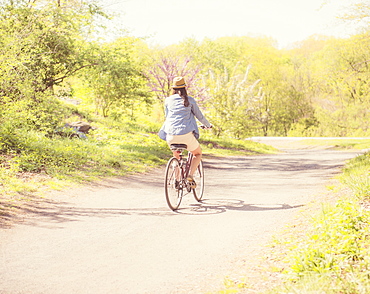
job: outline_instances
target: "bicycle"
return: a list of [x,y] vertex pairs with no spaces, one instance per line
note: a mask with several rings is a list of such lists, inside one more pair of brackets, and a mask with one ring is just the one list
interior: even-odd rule
[[189,173],[191,163],[193,159],[193,155],[190,151],[185,159],[182,153],[187,148],[187,144],[171,144],[170,149],[179,153],[180,159],[173,157],[168,161],[165,172],[165,190],[166,200],[169,207],[171,209],[174,211],[178,209],[180,205],[182,198],[189,193],[193,192],[194,197],[199,203],[203,197],[204,189],[204,170],[202,161],[200,162],[198,167],[196,171],[193,176],[196,183],[196,189],[191,188],[189,184],[186,179]]

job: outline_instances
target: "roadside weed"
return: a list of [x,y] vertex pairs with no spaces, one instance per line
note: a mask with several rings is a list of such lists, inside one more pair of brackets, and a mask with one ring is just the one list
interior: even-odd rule
[[370,231],[369,188],[369,173],[370,160],[369,153],[358,157],[348,162],[344,169],[340,179],[351,191],[344,196],[340,197],[334,205],[324,204],[321,211],[313,219],[312,224],[304,236],[292,237],[296,245],[289,249],[287,267],[285,273],[286,283],[268,293],[298,293],[302,294],[309,293],[337,293],[360,294],[370,293]]
[[348,163],[341,177],[342,182],[344,182],[352,191],[354,195],[359,199],[370,200],[370,154],[366,153],[357,157]]

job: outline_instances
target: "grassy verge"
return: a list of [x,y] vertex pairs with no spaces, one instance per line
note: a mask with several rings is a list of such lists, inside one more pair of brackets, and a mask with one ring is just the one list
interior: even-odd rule
[[[102,177],[126,175],[132,173],[144,172],[151,168],[165,164],[170,155],[167,144],[156,135],[158,125],[147,123],[122,122],[103,120],[105,121],[95,121],[93,125],[96,129],[86,139],[72,138],[50,138],[38,133],[25,133],[19,132],[12,140],[12,151],[0,154],[0,177],[2,193],[21,192],[32,192],[37,190],[37,185],[63,186],[63,182],[68,185],[73,182],[78,183],[95,180]],[[266,145],[249,141],[226,138],[216,138],[207,133],[200,141],[205,154],[220,156],[231,155],[243,155],[272,153],[275,149]]]
[[276,149],[270,146],[261,143],[253,142],[249,140],[241,140],[229,138],[217,138],[213,136],[208,133],[204,133],[200,139],[200,143],[203,151],[206,155],[209,154],[216,156],[225,156],[246,155],[250,155],[267,154],[276,153],[277,151]]
[[360,150],[369,148],[370,146],[370,139],[360,139],[352,138],[354,139],[348,138],[350,139],[312,139],[302,140],[301,142],[308,145],[325,146],[332,146],[333,148],[340,149],[356,149]]
[[[20,199],[26,201],[28,196],[38,195],[45,190],[56,189],[62,189],[71,185],[84,183],[107,177],[128,175],[134,173],[140,173],[165,164],[171,154],[166,143],[157,136],[159,125],[142,120],[138,121],[117,121],[106,119],[94,118],[89,121],[94,128],[85,139],[56,136],[51,137],[41,133],[33,132],[24,132],[20,129],[15,132],[0,127],[0,216],[8,215],[11,210],[21,206]],[[226,138],[215,138],[206,133],[201,143],[205,154],[210,154],[218,156],[231,155],[243,155],[267,153],[271,153],[274,149],[263,144]]]
[[8,144],[8,152],[2,154],[0,167],[1,171],[2,194],[6,193],[19,192],[25,193],[37,191],[37,186],[60,186],[94,180],[100,177],[125,175],[129,173],[145,171],[149,168],[163,164],[166,156],[165,144],[161,143],[154,134],[150,133],[152,126],[126,122],[120,123],[112,121],[102,121],[96,120],[91,124],[97,129],[89,135],[87,139],[54,137],[50,138],[39,133],[23,133],[19,131]]
[[[280,294],[305,294],[370,293],[370,152],[350,160],[343,169],[341,174],[328,189],[327,193],[320,195],[319,199],[304,208],[291,225],[276,235],[273,240],[265,250],[260,263],[253,265],[244,282],[225,280],[225,288],[217,293],[257,293]],[[370,147],[369,140],[304,140],[304,144],[326,146],[334,146],[339,149],[365,149]]]
[[330,204],[323,204],[321,211],[314,215],[309,223],[304,226],[304,233],[297,229],[294,234],[280,240],[280,250],[287,255],[280,270],[285,283],[267,293],[298,293],[302,294],[309,293],[370,293],[370,212],[369,208],[370,194],[370,183],[369,179],[370,163],[370,154],[368,153],[352,160],[347,164],[339,179],[344,185],[331,193],[336,195],[337,200]]

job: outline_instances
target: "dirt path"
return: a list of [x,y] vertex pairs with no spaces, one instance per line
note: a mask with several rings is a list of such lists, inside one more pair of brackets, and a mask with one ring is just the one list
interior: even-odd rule
[[123,179],[116,179],[91,186],[52,194],[50,204],[25,217],[24,221],[10,229],[0,229],[0,294],[28,293],[100,293],[206,293],[222,289],[223,279],[227,276],[235,279],[243,275],[263,251],[264,246],[276,232],[292,221],[295,214],[324,190],[324,186],[339,169],[346,159],[354,157],[357,153],[326,150],[288,150],[283,154],[250,157],[210,158],[205,159],[206,177],[205,201],[199,205],[190,195],[185,198],[177,214],[167,209],[163,193],[163,168],[146,175],[138,175]]

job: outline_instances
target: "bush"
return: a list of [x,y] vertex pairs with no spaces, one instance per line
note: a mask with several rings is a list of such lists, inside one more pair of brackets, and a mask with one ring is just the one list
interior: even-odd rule
[[55,98],[45,95],[41,95],[36,99],[26,99],[6,104],[1,107],[0,120],[2,130],[6,129],[6,132],[12,131],[16,133],[20,130],[29,131],[38,131],[47,134],[53,133],[56,128],[62,125],[65,118],[72,113],[72,110]]

